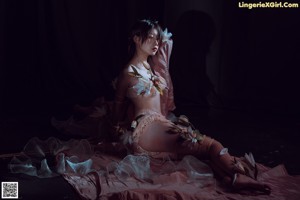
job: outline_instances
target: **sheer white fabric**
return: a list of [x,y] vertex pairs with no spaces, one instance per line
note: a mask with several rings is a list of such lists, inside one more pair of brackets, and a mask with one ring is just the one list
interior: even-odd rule
[[173,161],[170,159],[160,160],[156,160],[144,155],[128,155],[122,159],[117,157],[109,162],[101,162],[101,158],[103,155],[99,152],[94,152],[90,143],[86,140],[77,140],[61,141],[54,138],[50,138],[44,141],[37,138],[33,138],[25,146],[21,156],[12,158],[9,167],[12,173],[23,173],[32,176],[43,178],[53,177],[62,174],[69,174],[86,175],[91,172],[96,172],[101,176],[109,174],[113,174],[120,180],[125,180],[132,177],[142,181],[152,182],[152,179],[162,174],[168,174],[177,171],[185,171],[190,180],[199,180],[206,179],[203,183],[214,176],[209,166],[192,156],[186,156],[180,161]]

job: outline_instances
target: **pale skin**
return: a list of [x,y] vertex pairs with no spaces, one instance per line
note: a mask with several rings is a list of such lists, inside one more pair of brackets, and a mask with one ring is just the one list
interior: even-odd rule
[[[130,61],[128,65],[122,72],[119,78],[119,82],[118,83],[116,92],[119,98],[125,98],[127,91],[127,89],[133,85],[131,78],[127,73],[131,70],[129,66],[132,65],[136,66],[141,72],[146,74],[150,66],[148,62],[148,56],[154,56],[158,50],[159,44],[157,37],[158,34],[156,29],[153,29],[144,43],[143,44],[140,37],[134,35],[134,40],[136,47],[136,51],[134,55]],[[140,95],[135,98],[130,99],[134,105],[134,115],[137,116],[144,110],[152,110],[161,113],[160,104],[160,96],[158,92],[154,95],[146,96]],[[116,113],[121,113],[121,108],[118,106],[116,106]],[[121,116],[115,116],[119,121]]]
[[[157,52],[159,47],[158,32],[156,29],[152,29],[149,33],[147,38],[143,43],[141,37],[134,36],[133,40],[135,44],[136,48],[135,54],[121,73],[118,79],[116,98],[114,105],[114,112],[113,120],[117,122],[121,121],[124,115],[124,104],[123,100],[127,97],[133,105],[134,117],[135,117],[142,113],[146,110],[150,110],[161,114],[160,93],[157,91],[148,96],[142,95],[136,95],[133,99],[127,96],[128,92],[129,88],[133,86],[137,82],[127,73],[131,71],[130,65],[133,65],[138,68],[141,73],[146,74],[150,67],[148,61],[149,57],[154,56]],[[156,123],[154,122],[146,129],[144,134],[140,137],[139,144],[144,149],[148,151],[158,152],[174,152],[179,149],[179,151],[189,154],[189,150],[181,146],[178,142],[179,135],[178,133],[170,134],[171,124],[166,124]],[[227,154],[221,157],[215,156],[214,158],[211,154],[215,154],[219,153],[220,146],[223,147],[219,142],[214,140],[211,146],[212,151],[207,152],[215,164],[213,168],[223,179],[226,182],[232,182],[233,178],[232,177],[233,174],[231,164],[231,156]],[[242,174],[237,174],[234,187],[238,189],[243,188],[250,188],[266,192],[270,191],[270,187],[267,185]],[[151,90],[157,90],[154,86]]]
[[[156,29],[152,29],[149,34],[148,38],[142,44],[142,40],[140,37],[136,36],[133,37],[136,47],[136,51],[134,55],[130,61],[127,67],[122,71],[118,82],[116,94],[117,94],[119,98],[123,99],[126,96],[128,88],[129,88],[136,83],[132,79],[128,74],[129,71],[131,71],[130,65],[133,65],[139,69],[141,73],[147,74],[147,72],[150,67],[148,60],[149,56],[154,56],[157,52],[159,45],[158,37],[158,33]],[[175,148],[174,144],[178,137],[178,135],[162,134],[168,130],[170,126],[163,126],[163,125],[154,123],[149,129],[154,130],[155,128],[154,134],[143,134],[144,138],[140,141],[140,145],[144,147],[146,150],[153,151],[168,151]],[[135,117],[147,110],[150,110],[161,114],[160,95],[158,91],[149,96],[143,95],[139,95],[129,100],[133,103],[134,111],[134,117]],[[123,106],[121,102],[116,102],[114,114],[116,114],[114,119],[119,122],[122,117],[123,110]],[[153,87],[152,90],[158,90]],[[151,145],[155,143],[157,145]]]

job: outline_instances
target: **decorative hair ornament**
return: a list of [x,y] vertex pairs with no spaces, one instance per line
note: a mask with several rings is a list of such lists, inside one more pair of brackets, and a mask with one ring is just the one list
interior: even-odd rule
[[172,38],[172,33],[168,32],[168,30],[166,27],[165,29],[162,33],[162,40],[163,42],[169,40],[170,40],[171,36]]

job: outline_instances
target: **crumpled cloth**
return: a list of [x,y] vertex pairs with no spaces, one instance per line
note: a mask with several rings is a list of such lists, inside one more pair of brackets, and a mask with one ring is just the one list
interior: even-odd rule
[[[298,200],[300,196],[300,176],[289,176],[283,164],[271,169],[258,163],[259,174],[257,179],[271,185],[272,191],[270,195],[263,195],[258,192],[246,190],[237,192],[223,185],[213,177],[213,173],[208,165],[192,156],[185,156],[182,160],[174,161],[169,159],[161,160],[155,159],[145,156],[128,155],[124,157],[117,156],[117,151],[124,151],[115,143],[103,144],[107,150],[105,153],[101,151],[95,151],[92,145],[86,140],[76,140],[62,141],[55,138],[50,138],[44,141],[37,138],[32,138],[24,148],[22,156],[14,157],[8,165],[12,173],[22,173],[43,178],[47,178],[59,175],[63,176],[67,182],[71,184],[80,196],[84,199],[125,199],[173,199],[203,199],[258,200],[262,199],[271,200]],[[113,150],[115,155],[109,154],[109,150]]]

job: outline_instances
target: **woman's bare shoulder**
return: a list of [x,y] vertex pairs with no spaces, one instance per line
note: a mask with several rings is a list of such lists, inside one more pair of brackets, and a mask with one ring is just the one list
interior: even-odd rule
[[127,64],[127,65],[122,68],[124,69],[121,69],[121,71],[119,75],[119,79],[127,79],[131,76],[129,75],[134,72],[136,68],[133,64]]

